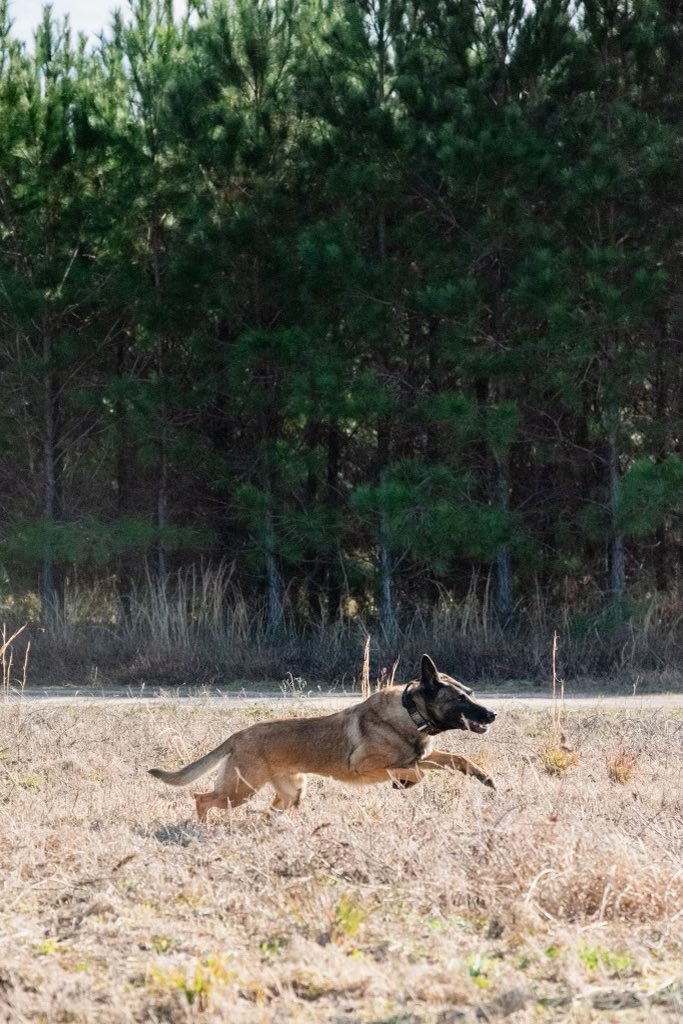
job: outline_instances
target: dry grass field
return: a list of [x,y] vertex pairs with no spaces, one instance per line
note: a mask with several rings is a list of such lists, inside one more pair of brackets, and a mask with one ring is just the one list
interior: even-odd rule
[[[502,714],[486,738],[452,734],[443,745],[464,750],[485,765],[498,782],[497,794],[460,775],[443,773],[404,793],[383,785],[356,789],[312,778],[308,799],[299,811],[268,814],[270,794],[264,791],[243,807],[197,826],[190,792],[165,787],[144,774],[150,764],[176,766],[211,748],[230,731],[275,712],[270,704],[236,710],[158,702],[121,706],[56,707],[10,700],[0,704],[0,866],[0,1021],[50,1024],[199,1021],[360,1024],[468,1024],[475,1021],[676,1022],[683,1016],[683,716],[680,711],[570,711],[563,720],[564,743],[549,712],[519,709]],[[293,699],[292,714],[305,714],[305,704]]]

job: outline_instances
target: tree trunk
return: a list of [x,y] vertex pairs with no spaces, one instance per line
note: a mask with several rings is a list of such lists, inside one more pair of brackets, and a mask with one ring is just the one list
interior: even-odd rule
[[607,468],[610,518],[610,534],[608,540],[608,587],[611,612],[617,621],[622,621],[624,612],[625,586],[625,560],[623,535],[617,530],[617,520],[620,496],[620,473],[616,439],[616,435],[611,433],[607,445]]
[[[121,334],[117,340],[116,349],[116,377],[119,383],[119,396],[114,406],[115,432],[116,508],[118,521],[123,522],[130,512],[131,455],[129,437],[128,421],[125,404],[121,399],[121,384],[126,378],[126,342],[125,335]],[[132,610],[133,569],[131,556],[126,550],[117,557],[116,568],[116,584],[123,622],[130,621]]]
[[282,625],[284,610],[283,586],[276,555],[275,534],[271,513],[267,511],[266,516],[265,560],[267,605],[267,628],[270,633],[277,633]]
[[[667,415],[668,405],[668,382],[664,362],[667,349],[667,336],[666,319],[660,326],[660,339],[657,351],[657,361],[655,391],[656,445],[656,462],[661,465],[666,459],[668,454],[668,439],[670,428]],[[669,588],[669,556],[666,523],[662,522],[656,527],[655,538],[656,542],[654,555],[656,588],[661,593],[666,593]]]
[[168,576],[168,562],[163,533],[168,523],[168,462],[166,450],[165,423],[162,423],[162,435],[159,447],[159,458],[157,488],[156,519],[160,535],[157,546],[157,578],[161,586],[165,586]]
[[[335,507],[339,499],[339,480],[341,449],[341,436],[339,428],[336,423],[329,423],[327,431],[327,469],[325,491],[325,499],[330,511]],[[341,591],[339,558],[341,553],[335,548],[335,552],[330,552],[327,571],[327,610],[330,620],[334,620],[341,616]]]
[[[305,552],[306,574],[306,593],[308,608],[308,617],[310,621],[315,622],[320,621],[324,613],[323,596],[324,570],[324,554],[321,558],[320,548],[312,546]],[[315,452],[321,440],[322,424],[317,420],[309,420],[304,430],[304,443],[311,456],[306,481],[306,505],[308,509],[314,509],[319,501],[320,480],[315,468]]]
[[[379,516],[377,562],[377,579],[379,622],[385,636],[390,637],[395,633],[396,621],[393,591],[393,558],[386,536],[384,511],[380,507]],[[389,462],[390,444],[390,429],[387,416],[379,416],[377,431],[377,461],[376,480],[380,482],[383,471]]]
[[52,527],[60,521],[62,514],[60,435],[59,420],[59,388],[55,369],[51,366],[53,342],[51,330],[47,327],[43,329],[42,354],[45,365],[43,397],[43,518],[46,528],[46,536],[43,551],[40,576],[40,595],[42,615],[46,622],[58,622],[63,615],[64,605],[64,581],[61,567],[55,562],[51,537]]
[[[439,363],[436,336],[437,326],[436,320],[431,318],[428,325],[428,342],[427,346],[428,366],[428,385],[430,398],[435,398],[438,394],[440,389],[439,370]],[[425,428],[425,453],[427,461],[432,464],[441,461],[440,429],[433,419],[428,419]]]
[[378,598],[380,627],[385,637],[390,638],[394,635],[397,623],[395,613],[393,590],[393,569],[391,551],[381,536],[378,551]]
[[[512,567],[509,547],[506,543],[500,547],[496,555],[496,577],[497,581],[496,598],[497,616],[499,621],[502,625],[508,621],[512,613],[513,604],[512,585]],[[507,455],[497,458],[496,492],[498,507],[507,519],[509,512],[509,459]]]
[[[158,459],[156,505],[156,524],[159,531],[156,556],[158,582],[162,588],[166,585],[168,574],[168,560],[163,535],[168,522],[168,463],[167,440],[167,414],[166,403],[163,397],[163,389],[165,385],[167,341],[160,335],[157,342],[157,370],[159,383],[162,390],[162,398],[159,411]],[[161,222],[156,213],[151,229],[150,238],[153,284],[157,298],[161,299],[163,290],[162,265],[163,240]]]
[[[164,537],[164,532],[168,524],[168,477],[169,473],[167,443],[167,410],[165,401],[162,397],[159,414],[158,469],[156,503],[156,522],[159,532],[159,536],[157,544],[157,580],[162,588],[166,586],[168,575],[168,561]],[[158,371],[160,384],[163,390],[165,384],[166,362],[166,341],[160,337],[158,345]]]

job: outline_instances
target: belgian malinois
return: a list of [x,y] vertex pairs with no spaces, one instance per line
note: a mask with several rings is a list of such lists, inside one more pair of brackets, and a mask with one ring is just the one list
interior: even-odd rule
[[377,691],[361,703],[328,716],[260,722],[229,736],[223,743],[203,757],[174,773],[152,768],[150,774],[170,785],[183,786],[193,781],[216,765],[220,765],[213,792],[195,795],[198,818],[204,820],[210,807],[225,808],[238,806],[269,781],[277,792],[272,807],[280,811],[298,805],[305,792],[307,772],[330,777],[347,783],[366,784],[391,780],[397,788],[408,788],[421,780],[425,770],[451,768],[475,777],[485,785],[495,789],[492,778],[464,756],[432,748],[432,737],[448,730],[463,730],[484,734],[496,715],[473,699],[471,690],[446,674],[439,673],[429,655],[422,656],[421,677],[403,686],[393,686]]

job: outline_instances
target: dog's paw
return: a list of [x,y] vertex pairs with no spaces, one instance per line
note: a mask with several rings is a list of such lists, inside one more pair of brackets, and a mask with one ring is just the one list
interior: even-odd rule
[[417,784],[415,781],[408,780],[402,781],[403,780],[394,779],[391,784],[393,789],[400,790],[404,790],[408,789]]

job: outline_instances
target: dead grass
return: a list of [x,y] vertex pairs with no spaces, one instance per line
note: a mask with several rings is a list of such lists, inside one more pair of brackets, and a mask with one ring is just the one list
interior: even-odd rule
[[[356,790],[313,777],[309,797],[299,811],[270,816],[265,790],[244,807],[197,825],[190,792],[164,787],[144,774],[150,764],[177,765],[206,750],[232,730],[275,712],[267,702],[238,710],[174,703],[64,707],[8,701],[0,704],[0,860],[4,888],[0,908],[0,1021],[93,1024],[109,1022],[338,1022],[390,1024],[468,1024],[477,1020],[603,1022],[675,1022],[683,1012],[683,872],[682,716],[677,712],[566,712],[564,725],[582,759],[571,772],[548,776],[537,753],[554,720],[542,711],[507,710],[486,738],[453,737],[448,743],[486,761],[499,786],[497,794],[459,776],[443,773],[403,793],[381,785]],[[605,751],[623,749],[638,754],[638,773],[628,788],[612,786],[605,769]],[[305,701],[292,698],[292,714],[306,713]]]
[[544,747],[540,750],[540,758],[547,773],[553,775],[559,775],[572,768],[577,766],[580,760],[580,754],[576,751],[565,749],[560,744],[554,743]]
[[636,773],[639,759],[638,754],[632,751],[621,748],[607,761],[607,770],[609,778],[614,782],[624,785],[632,780]]

